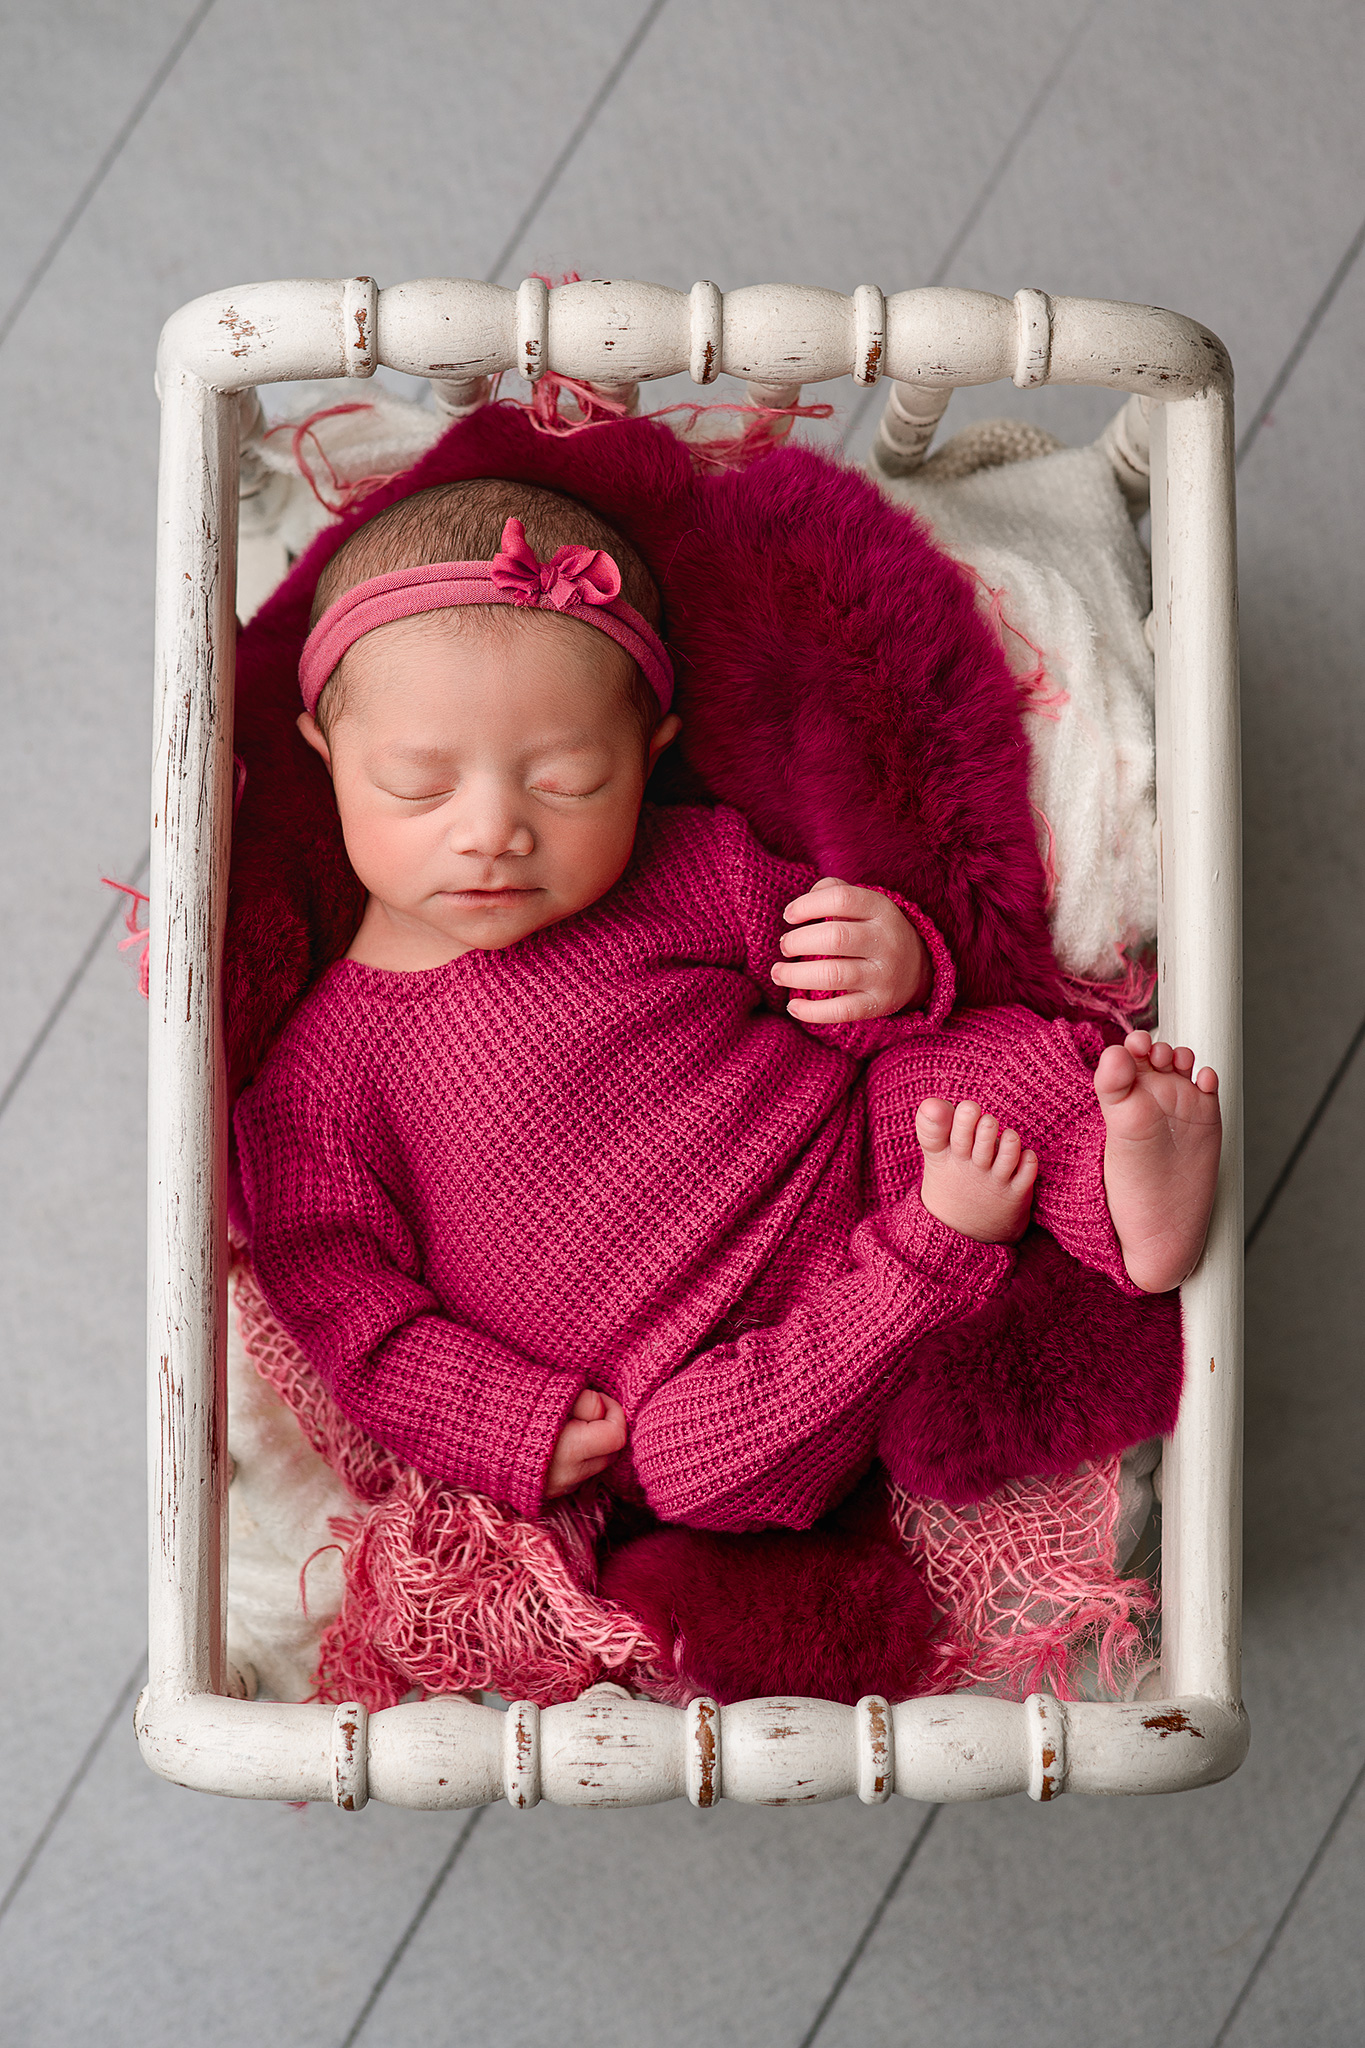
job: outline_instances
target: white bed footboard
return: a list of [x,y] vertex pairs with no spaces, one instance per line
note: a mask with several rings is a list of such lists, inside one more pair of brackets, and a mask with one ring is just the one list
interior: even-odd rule
[[[383,289],[366,278],[253,285],[193,301],[166,323],[157,370],[162,406],[150,924],[150,1678],[137,1707],[137,1735],[150,1767],[179,1784],[236,1796],[460,1808],[499,1798],[615,1807],[677,1797],[794,1805],[843,1796],[979,1799],[1015,1792],[1164,1792],[1215,1781],[1238,1768],[1249,1738],[1240,1696],[1240,1485],[1242,1270],[1240,826],[1231,370],[1222,344],[1198,324],[1158,308],[1019,292],[1013,300],[947,287],[852,295],[778,285],[681,293],[644,282],[500,286],[439,278]],[[236,1699],[225,1657],[226,1102],[219,999],[231,824],[235,566],[240,445],[258,421],[253,387],[271,381],[371,375],[379,363],[431,379],[449,410],[473,408],[499,371],[557,372],[618,389],[688,370],[699,384],[729,372],[773,403],[818,380],[893,381],[879,456],[887,470],[919,463],[953,387],[1009,378],[1021,388],[1063,382],[1108,386],[1144,397],[1151,448],[1160,879],[1160,1019],[1164,1035],[1193,1045],[1221,1074],[1225,1148],[1206,1254],[1183,1290],[1187,1373],[1179,1424],[1163,1455],[1163,1697],[1135,1704],[1064,1704],[1040,1694],[1021,1705],[975,1696],[839,1704],[789,1699],[668,1708],[598,1685],[572,1705],[499,1711],[453,1698],[365,1711]]]

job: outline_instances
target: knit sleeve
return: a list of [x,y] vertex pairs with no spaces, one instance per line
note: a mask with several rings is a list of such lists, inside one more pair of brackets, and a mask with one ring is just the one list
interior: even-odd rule
[[852,1235],[847,1267],[801,1294],[779,1322],[745,1332],[699,1354],[644,1402],[632,1421],[632,1464],[649,1504],[662,1520],[738,1532],[771,1524],[807,1528],[843,1496],[873,1455],[881,1417],[912,1372],[916,1344],[926,1333],[980,1308],[1006,1285],[1015,1261],[1009,1247],[974,1242],[941,1224],[913,1197],[862,1222]]
[[[892,1015],[839,1024],[823,1024],[791,1016],[787,1006],[792,990],[772,980],[771,967],[785,958],[779,941],[790,927],[782,916],[787,905],[811,889],[820,871],[807,864],[784,860],[765,849],[740,813],[721,807],[715,813],[720,852],[748,970],[761,991],[764,1003],[819,1039],[860,1058],[899,1044],[906,1033],[936,1028],[948,1017],[955,1003],[955,976],[951,956],[944,939],[926,913],[891,889],[877,884],[862,884],[887,897],[920,934],[930,954],[933,979],[927,1008],[902,1010]],[[825,992],[810,992],[811,998],[818,1001]]]
[[254,1268],[269,1306],[328,1386],[344,1413],[393,1453],[433,1477],[476,1490],[531,1516],[539,1512],[549,1456],[583,1384],[581,1373],[551,1369],[450,1318],[422,1279],[418,1249],[397,1208],[361,1154],[343,1113],[304,1073],[278,1080],[268,1074],[239,1101],[234,1124]]

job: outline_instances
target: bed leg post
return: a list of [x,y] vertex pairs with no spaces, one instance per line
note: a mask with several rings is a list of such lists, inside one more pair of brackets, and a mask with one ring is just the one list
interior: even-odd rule
[[1134,518],[1140,518],[1149,505],[1151,480],[1150,399],[1135,393],[1111,419],[1100,437],[1099,445],[1103,448]]
[[892,477],[909,475],[921,467],[952,394],[952,386],[923,385],[896,382],[891,388],[871,451],[873,461],[882,474]]

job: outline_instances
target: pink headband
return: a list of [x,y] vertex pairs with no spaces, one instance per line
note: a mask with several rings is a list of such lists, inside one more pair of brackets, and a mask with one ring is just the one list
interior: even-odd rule
[[661,641],[643,617],[620,597],[621,577],[615,561],[605,552],[579,545],[562,545],[548,561],[541,562],[527,542],[520,519],[507,519],[499,551],[491,560],[441,563],[398,570],[355,585],[324,613],[305,641],[299,669],[301,692],[308,713],[313,713],[325,685],[348,649],[365,634],[398,619],[463,604],[511,604],[551,610],[599,628],[626,650],[638,664],[667,712],[674,685],[673,669]]

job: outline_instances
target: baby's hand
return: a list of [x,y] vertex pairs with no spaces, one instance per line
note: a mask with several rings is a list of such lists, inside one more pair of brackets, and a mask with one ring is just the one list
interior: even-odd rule
[[924,941],[894,902],[877,891],[822,876],[806,894],[786,906],[784,919],[804,928],[784,934],[781,943],[783,954],[802,957],[775,965],[770,972],[777,983],[802,989],[840,990],[836,998],[791,998],[787,1012],[801,1022],[838,1024],[892,1014],[908,1006],[923,1007],[932,986],[932,965]]
[[626,1444],[627,1432],[624,1412],[619,1403],[595,1389],[585,1387],[576,1400],[570,1418],[556,1440],[545,1481],[544,1498],[553,1500],[570,1492],[605,1469]]

